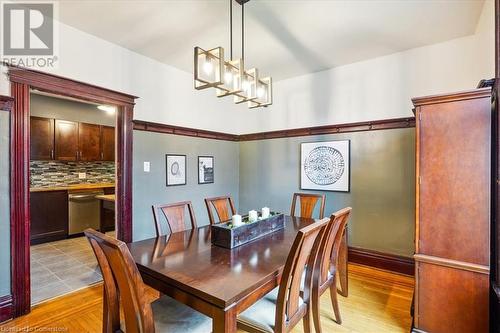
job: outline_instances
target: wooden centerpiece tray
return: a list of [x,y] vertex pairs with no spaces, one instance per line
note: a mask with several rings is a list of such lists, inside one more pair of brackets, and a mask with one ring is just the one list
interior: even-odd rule
[[248,216],[243,216],[242,220],[245,224],[238,226],[233,226],[232,221],[229,221],[217,224],[211,226],[211,236],[212,244],[231,249],[247,243],[284,228],[284,214],[275,212],[271,212],[268,218],[263,219],[259,216],[258,220],[254,222],[249,222]]

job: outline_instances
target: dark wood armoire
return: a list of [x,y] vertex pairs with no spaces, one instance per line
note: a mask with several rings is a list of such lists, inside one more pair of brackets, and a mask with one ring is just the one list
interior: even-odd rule
[[490,247],[491,139],[491,88],[485,88],[451,94],[416,98],[412,100],[415,107],[416,127],[416,224],[415,277],[414,332],[444,333],[449,332],[488,332]]

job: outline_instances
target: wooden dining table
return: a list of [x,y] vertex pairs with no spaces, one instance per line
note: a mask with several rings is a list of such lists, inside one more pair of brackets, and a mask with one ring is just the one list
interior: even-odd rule
[[233,249],[229,249],[212,245],[210,225],[154,238],[138,241],[127,244],[145,283],[160,292],[171,297],[212,318],[213,332],[236,332],[237,328],[236,321],[237,315],[253,304],[270,291],[279,285],[283,269],[292,244],[299,229],[313,223],[315,219],[285,216],[285,228]]

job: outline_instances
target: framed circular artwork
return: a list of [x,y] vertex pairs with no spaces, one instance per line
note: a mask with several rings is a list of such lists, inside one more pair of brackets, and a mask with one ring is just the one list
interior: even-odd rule
[[301,143],[301,189],[308,190],[308,189],[315,190],[334,191],[349,192],[350,188],[350,140],[337,141],[306,143]]
[[166,186],[186,185],[187,181],[186,180],[186,155],[172,154],[166,154]]

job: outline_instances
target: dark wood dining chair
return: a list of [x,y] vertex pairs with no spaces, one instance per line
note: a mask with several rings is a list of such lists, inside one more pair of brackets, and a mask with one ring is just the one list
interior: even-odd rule
[[[282,275],[280,286],[266,295],[239,315],[237,322],[238,328],[249,332],[289,332],[302,319],[305,333],[311,332],[310,313],[310,300],[312,285],[313,270],[306,270],[306,266],[313,267],[319,251],[319,246],[323,237],[330,219],[326,218],[315,222],[299,230],[289,253]],[[304,285],[301,291],[303,273],[306,272]]]
[[[212,327],[211,319],[185,305],[165,296],[164,296],[150,304],[146,298],[145,285],[126,244],[92,229],[86,229],[85,234],[89,241],[97,258],[104,279],[103,306],[103,333],[114,333],[118,332],[137,333],[174,332],[210,332]],[[124,325],[120,323],[120,308],[123,312],[124,318]]]
[[[229,220],[232,216],[236,214],[236,212],[232,198],[229,196],[219,196],[221,197],[206,198],[205,203],[207,208],[209,219],[211,225]],[[212,210],[212,206],[216,212],[218,217],[218,221],[215,220]],[[231,214],[229,211],[230,208]]]
[[179,232],[186,230],[186,209],[189,213],[190,221],[191,225],[191,229],[196,229],[197,227],[196,219],[191,201],[186,201],[177,203],[154,205],[152,206],[153,214],[155,223],[156,233],[158,237],[165,234],[162,230],[160,219],[160,214],[162,213],[167,222],[171,233]]
[[343,235],[352,209],[351,207],[347,207],[336,212],[331,215],[330,220],[326,228],[325,235],[322,240],[316,264],[314,271],[312,293],[312,312],[314,325],[317,333],[321,332],[320,313],[320,296],[328,289],[330,289],[330,296],[337,324],[341,324],[341,319],[337,296],[337,273],[340,251],[343,239]]
[[300,213],[299,217],[308,218],[312,218],[313,213],[319,200],[320,205],[319,214],[319,219],[324,218],[325,200],[326,201],[324,194],[297,193],[294,193],[292,198],[291,211],[290,215],[295,217],[297,198],[300,202]]
[[[300,217],[308,218],[312,218],[313,213],[318,202],[320,202],[319,217],[321,220],[324,216],[324,212],[326,199],[324,194],[296,193],[294,193],[291,208],[291,216],[295,216],[297,198],[300,202]],[[347,241],[347,230],[344,230],[343,239],[340,251],[338,265],[338,271],[340,283],[340,287],[339,293],[346,298],[348,295],[348,279],[347,252],[348,248]]]

